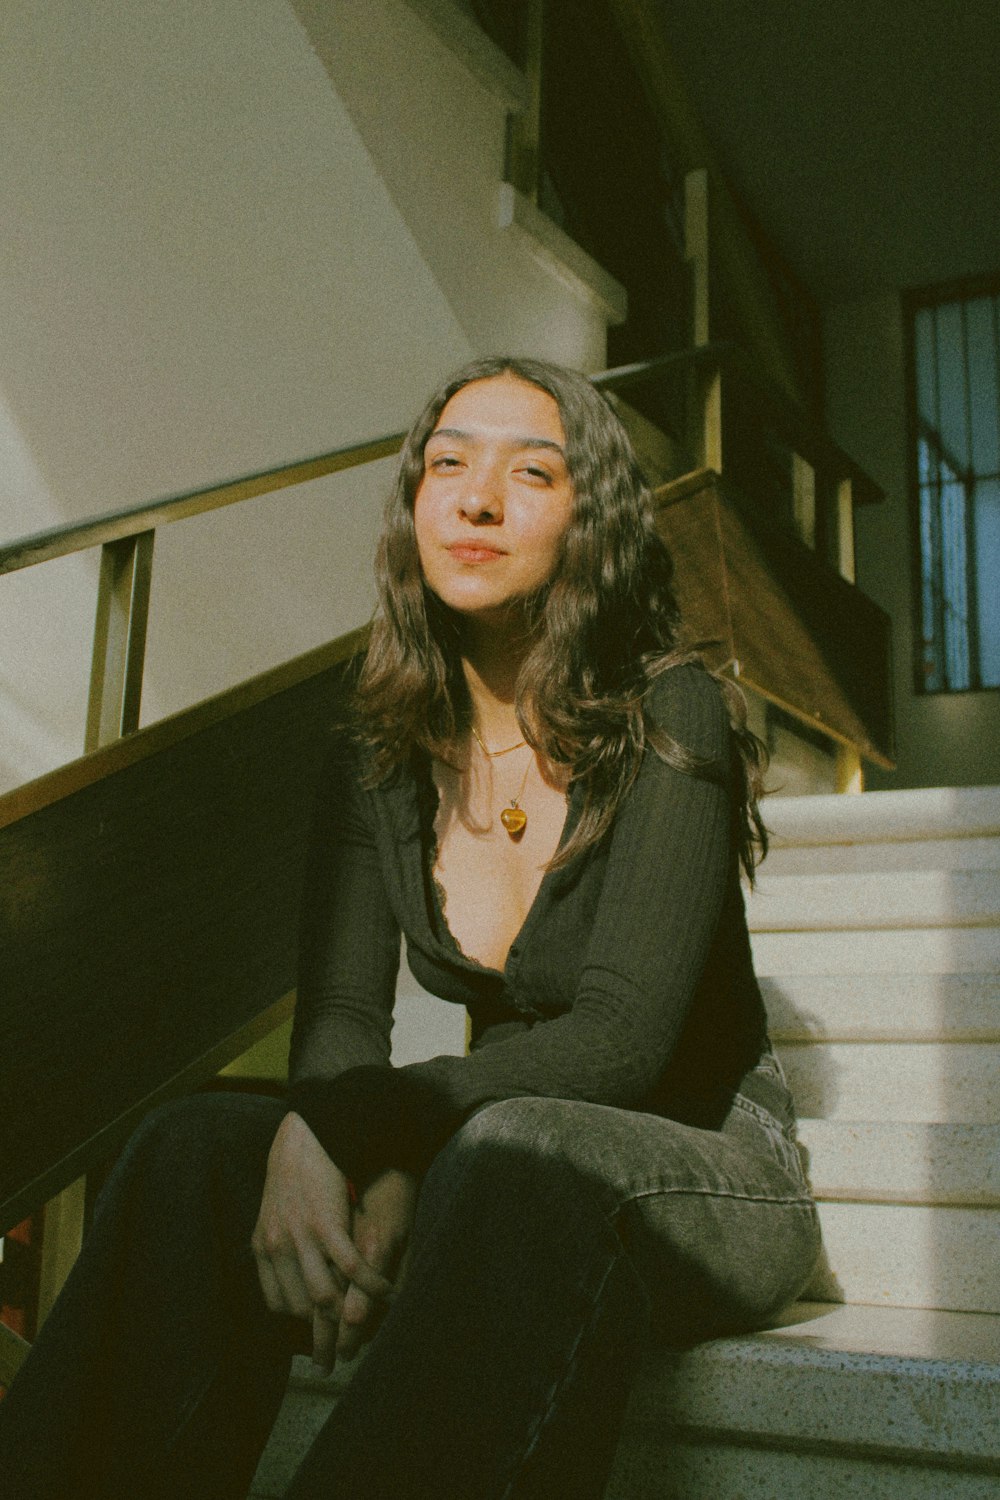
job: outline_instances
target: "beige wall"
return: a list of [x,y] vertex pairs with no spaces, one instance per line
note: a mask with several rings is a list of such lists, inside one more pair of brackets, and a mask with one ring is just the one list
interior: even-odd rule
[[868,770],[867,781],[870,788],[985,784],[1000,783],[1000,692],[918,695],[913,690],[913,630],[911,558],[907,488],[903,324],[898,298],[888,297],[839,306],[827,312],[824,326],[828,419],[833,436],[888,492],[882,504],[860,509],[857,517],[858,583],[893,617],[895,704],[897,727],[898,769],[893,773]]
[[[603,362],[606,326],[599,307],[561,281],[496,221],[506,109],[402,0],[340,0],[292,7],[283,0],[128,0],[6,0],[0,63],[0,328],[1,535],[3,540],[405,427],[440,374],[474,353],[509,347],[596,369]],[[162,530],[157,539],[144,718],[170,712],[361,622],[371,609],[370,555],[390,464],[368,473],[347,475]],[[0,791],[79,753],[97,557],[89,556],[0,581]]]

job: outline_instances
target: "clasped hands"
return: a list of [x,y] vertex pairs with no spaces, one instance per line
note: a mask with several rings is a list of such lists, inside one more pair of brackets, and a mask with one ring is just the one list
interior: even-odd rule
[[296,1113],[288,1113],[280,1125],[270,1152],[260,1212],[251,1242],[266,1306],[273,1311],[312,1321],[313,1363],[328,1373],[337,1358],[352,1358],[373,1335],[405,1271],[405,1259],[417,1195],[417,1179],[409,1173],[390,1168],[373,1181],[357,1204],[352,1206],[347,1179],[327,1154],[311,1130]]

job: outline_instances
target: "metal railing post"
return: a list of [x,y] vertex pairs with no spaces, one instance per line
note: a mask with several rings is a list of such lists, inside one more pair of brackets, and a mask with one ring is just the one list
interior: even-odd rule
[[[84,748],[89,752],[131,733],[138,729],[151,587],[154,533],[152,529],[102,545]],[[40,1327],[64,1284],[82,1245],[86,1206],[86,1178],[82,1176],[46,1204],[42,1232],[37,1321]]]
[[105,543],[102,550],[84,749],[90,751],[138,729],[151,583],[154,531],[150,529],[135,536]]

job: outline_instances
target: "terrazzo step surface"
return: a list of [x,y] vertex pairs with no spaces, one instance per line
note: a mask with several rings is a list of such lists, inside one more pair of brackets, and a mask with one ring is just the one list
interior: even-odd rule
[[973,837],[1000,837],[1000,785],[962,788],[934,788],[884,792],[868,792],[858,796],[812,795],[797,797],[768,796],[763,804],[765,819],[776,846],[797,846],[944,841]]
[[[892,1308],[797,1304],[778,1327],[761,1334],[714,1341],[682,1354],[653,1352],[645,1360],[629,1404],[623,1437],[605,1500],[788,1500],[801,1494],[817,1500],[865,1497],[893,1500],[986,1500],[1000,1491],[1000,1317]],[[328,1416],[344,1377],[322,1382],[311,1375],[308,1361],[298,1360],[281,1415],[252,1487],[250,1500],[280,1500],[306,1446]]]
[[1000,1213],[996,1209],[820,1200],[818,1204],[823,1246],[822,1260],[805,1294],[818,1299],[865,1304],[1000,1314]]
[[784,1326],[752,1337],[719,1340],[682,1355],[652,1355],[645,1365],[629,1405],[626,1426],[606,1500],[786,1500],[807,1494],[811,1500],[944,1500],[996,1500],[1000,1486],[1000,1318],[919,1310],[798,1304]]
[[857,1121],[799,1118],[799,1136],[813,1192],[825,1200],[1000,1208],[1000,1124],[958,1124]]
[[830,875],[871,872],[893,872],[907,870],[967,870],[1000,868],[1000,837],[990,836],[909,840],[890,843],[808,844],[783,844],[772,840],[765,863],[761,867],[762,874],[782,876],[823,874]]
[[782,974],[759,979],[768,1014],[771,1037],[776,1041],[931,1041],[1000,1042],[1000,973],[923,973],[908,971],[893,974],[851,973]]
[[885,873],[770,875],[765,867],[752,894],[746,900],[750,930],[761,932],[983,926],[1000,923],[1000,878],[995,870],[903,870]]
[[988,975],[1000,974],[1000,927],[994,926],[862,931],[793,931],[752,933],[751,942],[757,976],[858,975],[917,973],[943,975],[974,973]]
[[916,1043],[810,1042],[780,1044],[776,1048],[800,1116],[845,1120],[890,1121],[920,1123],[995,1124],[1000,1118],[1000,1043]]

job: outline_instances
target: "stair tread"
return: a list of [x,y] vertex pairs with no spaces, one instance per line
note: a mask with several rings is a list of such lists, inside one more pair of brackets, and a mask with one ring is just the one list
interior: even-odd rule
[[901,972],[894,974],[879,973],[779,974],[760,978],[760,983],[768,1014],[770,1033],[774,1041],[1000,1041],[1000,973],[939,974],[935,973]]
[[1000,1315],[800,1302],[774,1328],[762,1333],[712,1341],[682,1354],[655,1351],[646,1358],[629,1407],[628,1428],[688,1428],[781,1442],[822,1442],[855,1450],[1000,1460],[1000,1426],[994,1419],[1000,1404]]
[[875,1306],[949,1309],[956,1312],[1000,1314],[1000,1262],[996,1254],[1000,1230],[1000,1216],[995,1208],[820,1200],[818,1207],[824,1253],[804,1294],[815,1299]]
[[759,976],[817,974],[869,975],[908,972],[946,975],[971,973],[995,975],[1000,971],[1000,931],[995,927],[941,927],[903,929],[758,932],[751,934],[755,968]]
[[1000,1207],[1000,1124],[835,1120],[800,1117],[798,1134],[806,1153],[810,1180],[815,1194],[824,1199],[961,1206]]
[[762,873],[746,904],[750,929],[758,932],[904,929],[929,927],[982,926],[1000,924],[1000,877],[995,870],[933,870],[791,874]]
[[993,1124],[1000,1120],[1000,1045],[993,1043],[816,1041],[780,1043],[777,1050],[800,1115],[822,1119],[895,1121],[900,1123]]
[[977,836],[990,837],[1000,833],[1000,786],[933,788],[865,793],[859,796],[813,795],[798,797],[768,797],[764,804],[765,819],[776,845],[858,843]]
[[771,844],[762,872],[771,875],[805,875],[817,873],[889,872],[912,870],[1000,870],[1000,836],[972,836],[888,842],[860,842],[836,844]]

